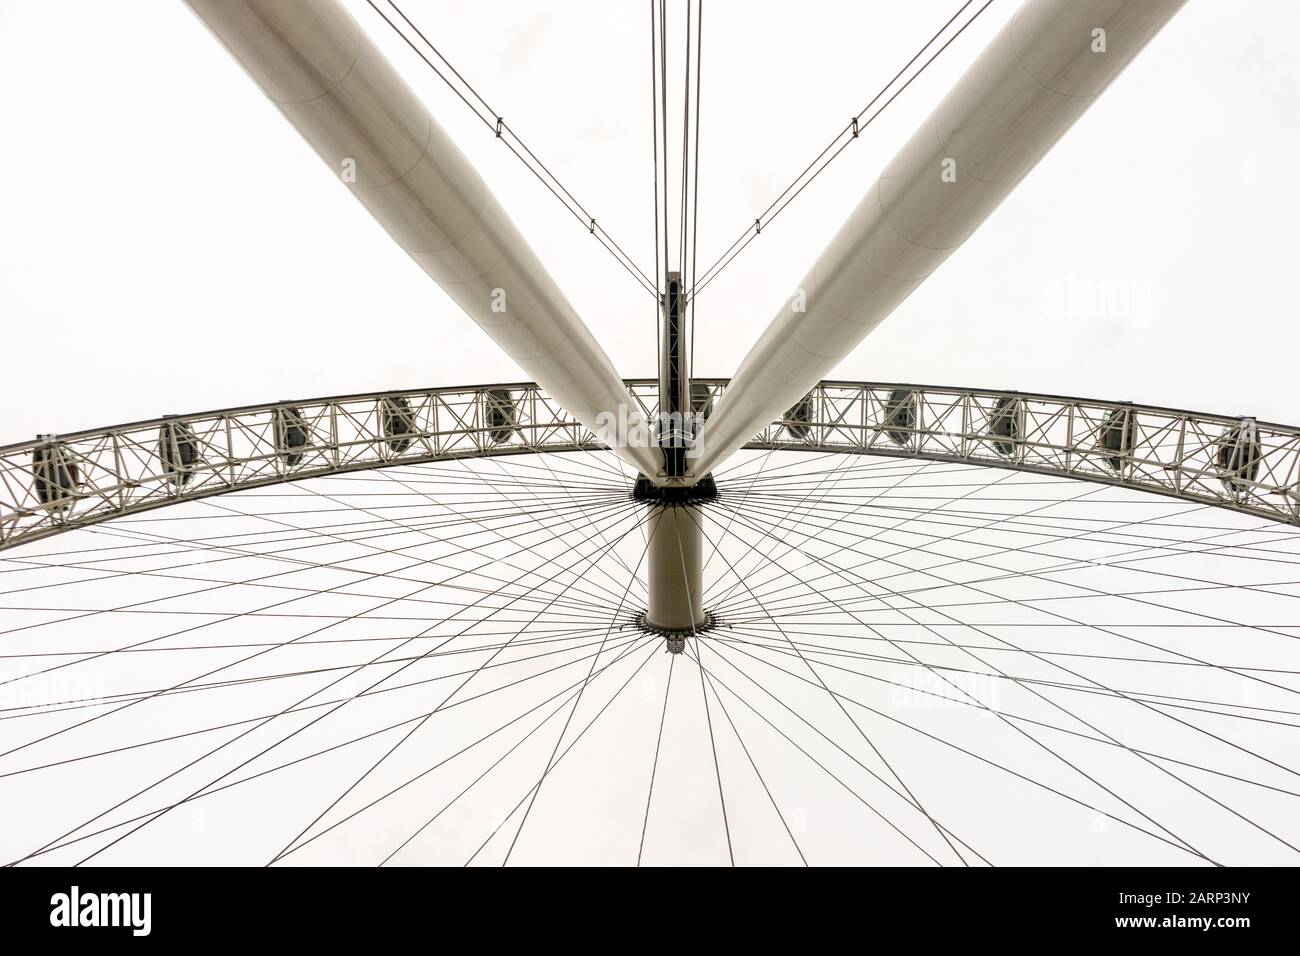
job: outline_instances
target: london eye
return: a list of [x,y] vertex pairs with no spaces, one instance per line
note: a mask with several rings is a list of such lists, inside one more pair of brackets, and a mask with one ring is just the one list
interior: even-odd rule
[[[837,156],[992,4],[961,3],[861,114],[715,262],[696,255],[700,73],[715,24],[709,4],[652,2],[639,67],[650,74],[655,262],[630,257],[439,51],[438,39],[394,3],[186,0],[198,19],[390,238],[528,378],[296,398],[176,414],[49,434],[0,447],[0,782],[10,821],[0,854],[7,864],[471,865],[600,864],[997,866],[1030,864],[1293,865],[1300,850],[1300,578],[1300,427],[1209,409],[952,382],[837,379],[842,361],[964,244],[1063,136],[1129,65],[1178,13],[1182,0],[1029,0],[1015,10],[875,179],[786,300],[755,326],[730,377],[695,375],[694,327],[716,274],[745,269],[744,249]],[[392,30],[530,170],[645,298],[643,378],[621,374],[599,341],[491,189],[370,35]],[[670,49],[683,102],[668,96]]]

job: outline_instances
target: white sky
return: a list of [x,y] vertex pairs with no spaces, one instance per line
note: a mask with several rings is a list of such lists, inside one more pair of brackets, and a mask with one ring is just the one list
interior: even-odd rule
[[[218,406],[376,389],[516,380],[524,375],[395,247],[179,1],[112,4],[62,1],[0,6],[7,53],[0,65],[0,306],[11,346],[0,388],[4,440]],[[1063,392],[1294,421],[1293,255],[1300,200],[1292,165],[1300,150],[1300,89],[1291,48],[1300,8],[1282,0],[1235,3],[1192,2],[973,238],[837,371],[837,376]],[[701,266],[723,250],[958,5],[955,1],[783,4],[711,0],[705,5],[700,220]],[[647,14],[644,2],[405,2],[402,7],[648,272],[653,266]],[[1000,0],[700,298],[698,373],[728,375],[884,164],[1014,9]],[[483,173],[625,375],[653,372],[653,307],[647,296],[361,1],[347,3]]]

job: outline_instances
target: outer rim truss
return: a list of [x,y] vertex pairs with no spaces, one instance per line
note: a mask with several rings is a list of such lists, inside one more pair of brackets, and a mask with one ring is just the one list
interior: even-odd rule
[[[164,505],[283,482],[395,465],[519,454],[599,450],[603,445],[531,382],[371,393],[239,407],[95,429],[0,447],[0,549]],[[1122,486],[1300,525],[1300,428],[1176,409],[1018,392],[845,381],[823,381],[786,417],[767,426],[745,448],[875,455],[976,464]],[[657,411],[658,383],[650,378],[626,382],[641,412],[652,420]],[[705,415],[728,385],[727,379],[694,379],[696,412]]]

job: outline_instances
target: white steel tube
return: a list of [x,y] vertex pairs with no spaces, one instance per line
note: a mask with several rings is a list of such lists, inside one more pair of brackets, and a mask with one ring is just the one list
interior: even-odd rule
[[608,357],[473,167],[348,12],[335,0],[185,0],[191,8],[325,162],[411,258],[558,403],[653,481],[661,481],[662,455],[650,446],[651,431]]
[[1186,1],[1182,0],[1027,0],[887,167],[747,356],[698,438],[690,458],[692,475],[703,476],[797,402],[975,231],[978,227]]

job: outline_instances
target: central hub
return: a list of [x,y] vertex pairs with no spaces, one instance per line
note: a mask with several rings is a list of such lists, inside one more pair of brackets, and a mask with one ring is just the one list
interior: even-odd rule
[[685,647],[685,634],[696,633],[710,620],[703,606],[703,503],[717,499],[716,484],[710,474],[689,484],[688,457],[696,432],[688,353],[689,334],[680,272],[667,272],[665,291],[660,303],[663,312],[656,438],[663,457],[662,487],[645,475],[638,475],[632,497],[648,504],[646,565],[648,581],[648,606],[643,619],[647,627],[666,636],[670,652],[681,653]]
[[713,477],[710,473],[692,485],[676,485],[656,486],[643,475],[639,475],[635,483],[632,495],[635,500],[651,503],[674,504],[690,504],[705,501],[714,501],[717,497],[717,487]]
[[667,650],[672,653],[682,653],[685,649],[686,639],[693,634],[698,635],[706,633],[722,625],[719,619],[711,612],[706,611],[702,622],[694,627],[682,630],[676,629],[667,629],[656,626],[649,621],[648,612],[644,611],[636,615],[635,623],[638,628],[646,633],[655,634],[665,638]]

